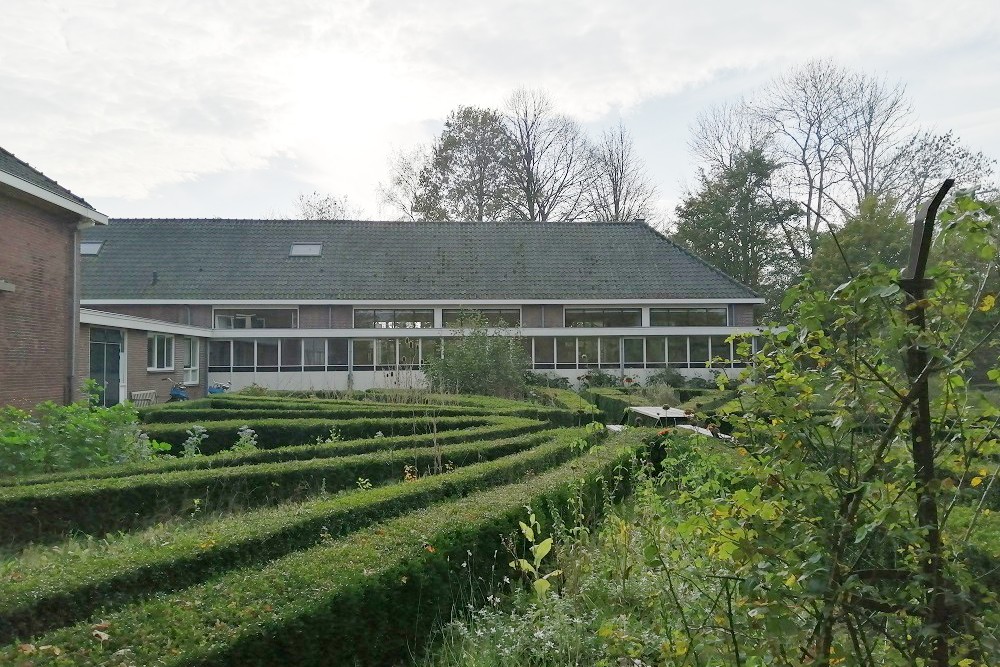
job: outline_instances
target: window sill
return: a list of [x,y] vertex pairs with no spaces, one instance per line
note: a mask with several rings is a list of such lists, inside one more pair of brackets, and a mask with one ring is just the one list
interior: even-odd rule
[[174,372],[174,367],[164,368],[153,368],[147,367],[147,372],[152,373],[167,373]]

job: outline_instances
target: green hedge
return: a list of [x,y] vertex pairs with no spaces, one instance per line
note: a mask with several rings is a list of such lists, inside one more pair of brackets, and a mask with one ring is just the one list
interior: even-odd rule
[[[388,665],[409,659],[413,645],[422,646],[430,629],[451,610],[456,580],[474,581],[477,576],[489,577],[493,568],[507,569],[504,540],[526,516],[525,504],[531,504],[541,516],[565,506],[569,498],[582,494],[589,506],[601,506],[600,481],[612,477],[617,467],[631,459],[634,448],[607,445],[595,448],[581,458],[520,483],[483,491],[462,499],[432,506],[337,540],[283,557],[260,569],[240,569],[187,589],[100,616],[108,625],[108,640],[95,641],[92,624],[85,622],[38,637],[35,644],[61,647],[61,657],[42,650],[32,656],[33,664],[99,664],[126,648],[129,662],[139,664],[266,665]],[[15,643],[0,649],[0,659],[20,660],[24,657]]]
[[[238,438],[238,430],[246,425],[254,430],[259,438],[258,446],[262,448],[308,444],[329,436],[331,428],[336,428],[341,438],[353,439],[374,437],[379,431],[385,436],[405,435],[445,431],[480,426],[486,423],[484,416],[461,416],[434,418],[361,418],[339,421],[324,419],[244,419],[206,422],[200,425],[206,429],[207,437],[200,446],[202,454],[212,454],[231,448]],[[187,439],[191,424],[160,423],[144,425],[143,429],[152,439],[174,445],[177,454],[181,444]]]
[[647,405],[648,401],[640,397],[631,395],[612,388],[592,388],[581,391],[581,396],[595,405],[606,415],[607,423],[616,424],[621,423],[627,408],[637,405]]
[[449,497],[461,496],[492,486],[509,483],[559,464],[576,454],[572,442],[587,435],[582,429],[559,431],[554,439],[527,451],[412,481],[310,501],[296,506],[285,505],[170,530],[168,537],[136,535],[113,541],[108,548],[94,554],[49,556],[37,568],[20,568],[17,581],[0,581],[0,642],[33,635],[86,617],[98,608],[117,605],[160,591],[177,590],[192,585],[226,570],[263,563],[368,525]]
[[333,492],[355,487],[358,478],[367,478],[373,485],[403,478],[403,465],[411,465],[422,471],[440,460],[457,466],[498,457],[534,446],[548,438],[546,431],[497,441],[377,452],[334,458],[264,464],[208,470],[198,470],[93,480],[85,480],[0,489],[0,540],[11,545],[57,540],[72,531],[96,534],[137,528],[192,511],[195,500],[199,498],[203,511],[215,511],[255,507],[277,501],[306,497],[317,492]]
[[488,415],[488,411],[455,406],[443,406],[439,408],[423,409],[417,406],[371,405],[332,407],[303,407],[292,404],[279,407],[258,408],[228,407],[217,407],[152,411],[145,415],[145,423],[202,423],[207,421],[282,418],[311,418],[335,420],[346,420],[358,418],[422,418],[426,417]]
[[245,465],[333,457],[377,451],[426,446],[452,444],[479,440],[483,441],[511,437],[549,428],[547,423],[515,417],[495,417],[486,419],[487,425],[441,432],[414,435],[356,439],[324,444],[297,445],[245,452],[225,451],[212,455],[183,458],[172,458],[140,463],[97,467],[16,478],[2,478],[0,486],[32,485],[79,479],[96,479],[187,470],[224,468]]
[[606,416],[602,411],[575,391],[563,389],[544,387],[533,387],[532,392],[538,395],[540,399],[556,407],[572,412],[576,418],[578,424],[583,425],[592,421],[606,422]]

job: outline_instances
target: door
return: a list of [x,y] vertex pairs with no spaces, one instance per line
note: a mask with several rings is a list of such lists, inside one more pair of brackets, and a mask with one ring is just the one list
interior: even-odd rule
[[113,329],[92,328],[90,339],[90,378],[96,382],[99,392],[99,404],[106,407],[118,404],[121,400],[122,358],[124,339],[122,331]]

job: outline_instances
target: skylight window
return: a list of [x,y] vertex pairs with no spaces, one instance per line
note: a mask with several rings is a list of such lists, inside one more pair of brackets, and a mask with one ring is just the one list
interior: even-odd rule
[[289,256],[321,256],[322,252],[322,243],[293,243],[291,246]]
[[96,242],[80,242],[80,254],[84,256],[94,256],[98,255],[103,245],[104,241],[100,241]]

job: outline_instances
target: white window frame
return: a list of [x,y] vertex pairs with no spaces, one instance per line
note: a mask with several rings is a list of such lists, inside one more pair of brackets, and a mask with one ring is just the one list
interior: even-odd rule
[[[174,371],[174,360],[176,351],[174,338],[174,334],[155,333],[151,332],[147,334],[147,345],[152,345],[154,362],[153,366],[148,366],[149,354],[147,349],[147,370],[155,372]],[[164,353],[169,349],[170,364],[166,366],[165,359],[160,359],[159,339],[164,339]]]
[[183,368],[183,383],[190,386],[199,384],[200,378],[200,342],[198,338],[192,337],[182,339],[185,347],[187,356]]

